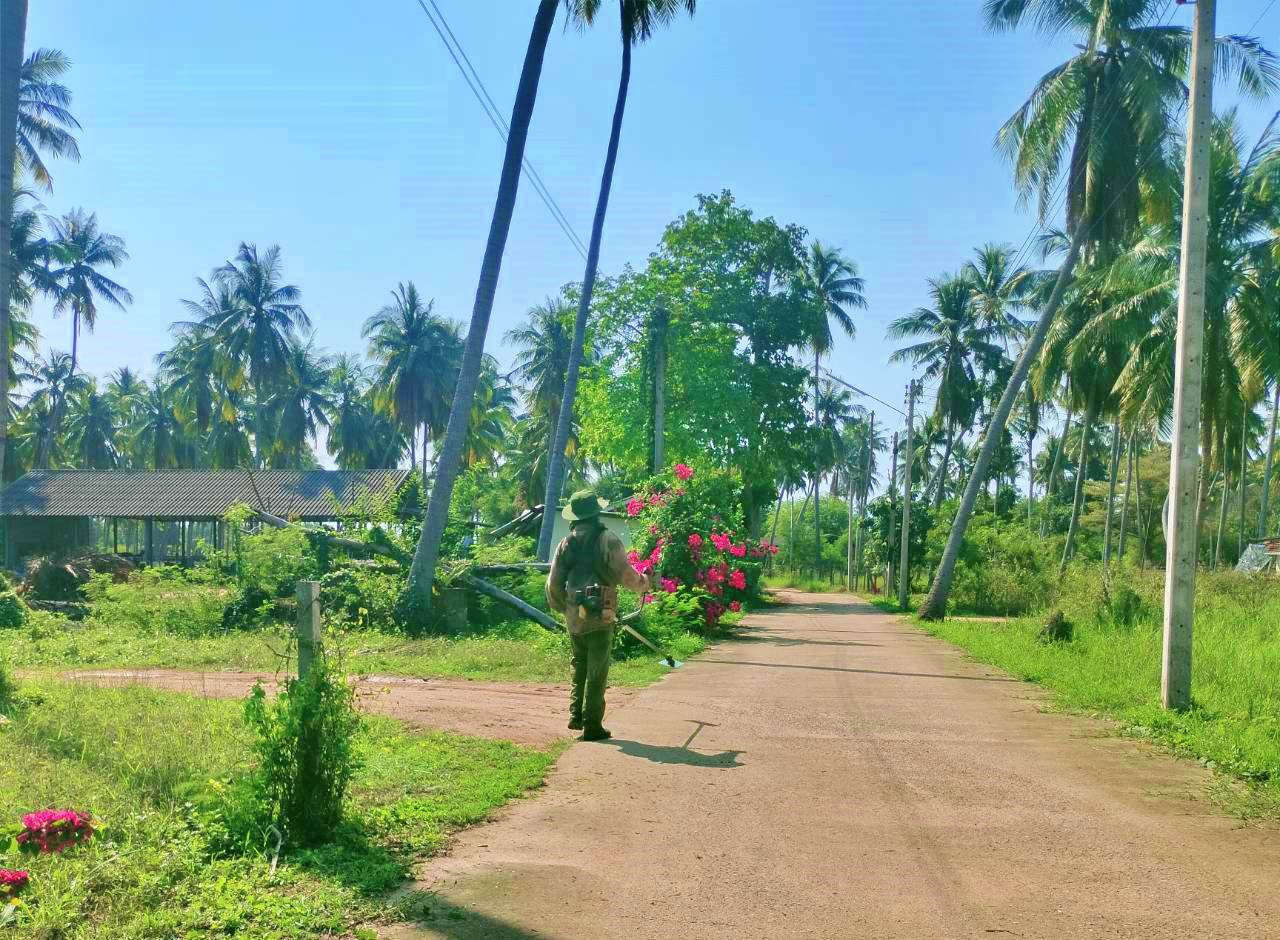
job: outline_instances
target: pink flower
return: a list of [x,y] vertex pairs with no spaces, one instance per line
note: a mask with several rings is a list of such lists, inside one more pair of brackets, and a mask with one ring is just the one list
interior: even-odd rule
[[15,839],[24,851],[37,851],[43,853],[60,853],[73,846],[89,840],[93,834],[92,822],[88,816],[72,811],[47,810],[22,816],[23,829]]
[[626,511],[629,517],[637,517],[644,507],[644,505],[639,499],[633,498],[626,503]]
[[775,544],[771,544],[768,549],[771,555],[776,555],[779,551],[779,547]]
[[736,568],[728,578],[730,586],[738,590],[745,590],[747,586],[746,577],[742,570]]
[[656,506],[663,505],[665,501],[662,494],[654,494],[649,497],[648,504],[651,506]]
[[654,599],[654,594],[645,594],[643,597],[643,602],[647,604],[647,603],[651,603]]
[[711,593],[717,596],[722,596],[724,592],[723,586],[719,584],[713,584],[708,587],[708,589]]
[[638,559],[631,562],[633,568],[640,574],[647,574],[653,569],[653,563],[647,559]]
[[697,533],[693,533],[688,536],[688,544],[691,549],[697,550],[701,548],[703,544],[703,538]]
[[732,544],[729,548],[730,554],[736,557],[745,557],[747,550],[747,546],[744,544]]
[[0,900],[16,897],[29,884],[29,873],[25,871],[0,868]]
[[712,542],[719,551],[728,551],[733,541],[729,535],[721,533],[712,533],[710,537]]
[[633,566],[640,561],[640,556],[636,550],[629,551],[627,556],[628,560]]
[[740,612],[742,608],[741,602],[737,600],[732,600],[729,605],[729,610],[735,613]]
[[707,569],[705,578],[708,585],[714,585],[718,584],[724,580],[724,573],[719,566]]
[[661,559],[663,552],[663,544],[658,544],[653,549],[649,557],[651,562],[656,565]]
[[674,473],[677,478],[682,481],[688,481],[694,474],[694,469],[685,464],[681,463],[677,463],[674,468]]
[[676,592],[679,586],[678,580],[672,578],[664,577],[660,581],[662,590],[669,594],[672,594]]
[[649,533],[655,535],[659,532],[657,524],[651,524],[649,527]]

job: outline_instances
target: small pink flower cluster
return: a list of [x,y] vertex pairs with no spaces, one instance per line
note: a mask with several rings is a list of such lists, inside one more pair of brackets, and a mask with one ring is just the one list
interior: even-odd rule
[[712,532],[710,538],[716,549],[722,552],[729,550],[732,543],[732,537],[726,534]]
[[644,507],[644,503],[640,500],[634,497],[626,503],[626,511],[628,516],[633,518],[639,515]]
[[25,871],[0,868],[0,899],[16,897],[29,884],[29,874]]
[[677,463],[674,468],[674,473],[677,478],[682,481],[687,481],[693,477],[694,473],[693,468],[683,463]]
[[687,541],[690,548],[696,552],[702,548],[703,542],[701,535],[695,532],[690,534]]
[[661,580],[660,585],[663,591],[669,594],[673,594],[679,589],[679,583],[678,579],[663,577]]
[[90,817],[72,811],[46,810],[25,815],[22,819],[23,829],[17,836],[17,842],[24,851],[37,851],[41,853],[60,853],[92,838],[94,831]]

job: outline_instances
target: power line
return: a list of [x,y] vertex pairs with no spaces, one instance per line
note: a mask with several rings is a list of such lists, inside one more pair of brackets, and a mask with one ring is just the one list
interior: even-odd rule
[[857,393],[873,400],[905,417],[906,413],[894,406],[837,376],[828,369],[822,369],[828,378],[848,388]]
[[[509,134],[509,128],[462,46],[453,33],[435,0],[431,0],[431,7],[435,9],[435,16],[423,0],[416,1],[431,23],[475,98],[505,144]],[[588,250],[530,161],[525,156],[522,160],[522,170],[537,194],[576,251],[586,260]]]
[[1276,0],[1271,0],[1251,25],[1246,32],[1246,34],[1251,33],[1258,25],[1275,4]]

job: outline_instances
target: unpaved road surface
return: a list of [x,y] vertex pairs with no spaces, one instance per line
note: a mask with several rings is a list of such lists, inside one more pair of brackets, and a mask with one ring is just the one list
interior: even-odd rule
[[539,797],[516,803],[495,822],[462,834],[452,854],[429,865],[421,885],[437,892],[424,902],[422,924],[388,932],[396,938],[464,940],[723,940],[936,938],[1278,938],[1280,930],[1280,832],[1243,828],[1213,812],[1203,798],[1207,772],[1111,734],[1100,722],[1043,712],[1036,690],[966,660],[957,650],[849,597],[791,595],[792,605],[752,617],[745,639],[724,643],[610,712],[613,742],[572,746]]
[[[450,679],[428,679],[366,675],[357,681],[357,698],[363,710],[396,718],[420,727],[541,746],[571,735],[566,729],[568,692],[567,686],[497,683]],[[176,670],[153,669],[149,670],[82,670],[61,674],[65,678],[107,686],[135,683],[202,696],[244,698],[258,680],[270,691],[277,683],[276,675],[228,672],[192,672]],[[624,703],[635,691],[629,689],[610,692],[613,700]]]

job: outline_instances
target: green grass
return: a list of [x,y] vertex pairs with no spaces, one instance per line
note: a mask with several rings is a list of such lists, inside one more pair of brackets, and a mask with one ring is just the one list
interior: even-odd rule
[[[130,627],[87,623],[81,626],[58,618],[38,616],[26,630],[0,630],[0,652],[16,669],[133,668],[166,668],[200,670],[276,671],[290,652],[290,641],[283,631],[236,632],[205,637],[188,637],[159,632],[142,633]],[[332,638],[342,650],[345,667],[352,673],[457,678],[518,682],[564,682],[568,676],[569,652],[567,638],[549,633],[534,625],[508,624],[491,634],[454,638],[433,637],[414,639],[398,634],[373,631],[344,632]],[[665,674],[655,656],[633,642],[615,661],[610,673],[611,685],[643,687]],[[685,659],[702,650],[702,638],[685,632],[666,639],[675,657]]]
[[1245,791],[1236,788],[1229,802],[1233,811],[1243,816],[1280,815],[1280,585],[1273,579],[1251,579],[1229,574],[1199,576],[1193,654],[1193,708],[1183,713],[1167,712],[1159,706],[1161,634],[1160,573],[1125,573],[1104,594],[1099,570],[1077,571],[1057,601],[1075,629],[1070,643],[1043,643],[1038,638],[1044,615],[1002,621],[951,619],[936,623],[916,622],[929,632],[967,650],[976,659],[1050,690],[1058,707],[1108,716],[1121,722],[1127,734],[1150,739],[1248,785]]
[[282,940],[359,935],[358,927],[397,918],[385,892],[402,883],[414,863],[439,850],[454,829],[480,821],[495,807],[539,785],[558,752],[439,733],[416,733],[389,719],[369,718],[358,744],[364,764],[354,783],[347,823],[333,845],[285,855],[273,875],[268,851],[222,852],[208,817],[193,809],[249,763],[250,751],[237,704],[136,687],[106,689],[44,681],[22,683],[11,723],[0,730],[0,828],[14,824],[22,813],[51,806],[91,812],[103,827],[92,843],[57,857],[19,858],[0,851],[0,867],[22,867],[32,872],[17,934],[32,940],[223,938]]
[[764,578],[764,584],[767,589],[786,589],[799,591],[807,593],[842,593],[846,591],[843,576],[839,576],[834,584],[827,578],[819,578],[798,574],[794,575],[784,572],[779,574],[769,575]]

